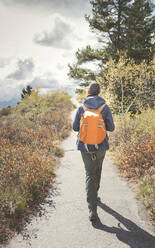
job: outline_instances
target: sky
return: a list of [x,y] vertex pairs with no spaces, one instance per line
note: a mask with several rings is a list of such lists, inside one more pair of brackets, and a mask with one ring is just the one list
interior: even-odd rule
[[22,89],[28,85],[30,85],[34,88],[37,86],[41,88],[43,92],[53,89],[59,89],[66,88],[70,90],[70,93],[75,87],[77,83],[67,76],[68,70],[68,63],[72,64],[75,60],[75,53],[78,48],[82,48],[89,44],[92,46],[97,42],[94,34],[90,32],[88,24],[84,17],[85,14],[91,14],[91,6],[88,0],[5,0],[0,0],[0,29],[1,30],[0,43],[0,108],[8,105],[9,104],[15,104],[19,100]]

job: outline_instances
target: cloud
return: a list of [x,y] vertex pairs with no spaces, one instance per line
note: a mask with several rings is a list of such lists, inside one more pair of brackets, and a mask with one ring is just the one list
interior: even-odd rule
[[[20,99],[20,97],[22,90],[27,84],[27,82],[26,81],[31,78],[32,78],[34,69],[34,64],[32,59],[31,58],[21,59],[16,60],[12,58],[10,58],[10,61],[4,60],[6,59],[1,59],[0,61],[3,62],[2,65],[4,64],[8,65],[7,62],[9,63],[11,60],[11,64],[8,66],[6,66],[6,71],[4,68],[5,72],[0,79],[0,107],[1,107],[8,104],[13,104]],[[14,70],[14,66],[16,65],[16,67]],[[10,69],[11,66],[11,70]]]
[[19,98],[20,99],[14,98],[9,101],[0,101],[0,108],[1,108],[5,107],[9,105],[12,106],[16,106],[18,101],[21,99]]
[[36,77],[27,84],[32,86],[32,88],[38,87],[41,88],[49,88],[54,89],[52,88],[57,89],[59,86],[59,84],[57,80],[53,78],[49,78],[45,76],[39,77],[40,76]]
[[4,80],[0,80],[0,102],[6,102],[11,101],[17,99],[21,98],[20,97],[20,94],[22,90],[23,86],[24,88],[25,86],[23,82],[16,81],[12,79],[2,79]]
[[10,64],[11,60],[10,58],[6,58],[0,57],[0,68],[4,68],[6,66]]
[[67,52],[65,51],[62,55],[63,58],[69,58],[73,57],[73,53],[72,52],[68,52],[67,50]]
[[52,77],[51,73],[46,73],[45,75],[39,76],[34,77],[33,79],[26,82],[26,83],[19,80],[10,79],[6,78],[7,79],[0,80],[0,108],[4,107],[10,104],[11,105],[13,106],[14,105],[20,100],[21,96],[22,89],[26,87],[27,85],[31,85],[33,89],[37,87],[38,86],[41,90],[43,89],[48,92],[50,90],[56,90],[60,88],[58,81],[54,78]]
[[56,67],[57,67],[58,70],[63,70],[65,66],[63,65],[65,64],[59,63],[58,63]]
[[8,6],[23,6],[32,10],[32,8],[36,10],[39,9],[43,12],[43,10],[51,12],[51,13],[58,12],[66,15],[70,14],[70,15],[75,17],[84,16],[84,14],[89,12],[90,8],[90,5],[89,0],[66,0],[0,0],[0,2]]
[[52,47],[64,49],[71,49],[71,45],[69,41],[68,36],[72,34],[72,29],[70,25],[62,20],[58,17],[56,17],[52,31],[43,31],[42,33],[34,35],[34,42],[42,46]]
[[17,70],[16,68],[15,72],[12,73],[7,76],[8,79],[22,80],[27,78],[28,77],[32,75],[34,68],[34,64],[32,60],[33,59],[27,58],[29,59],[25,59],[23,60],[19,59],[17,63]]

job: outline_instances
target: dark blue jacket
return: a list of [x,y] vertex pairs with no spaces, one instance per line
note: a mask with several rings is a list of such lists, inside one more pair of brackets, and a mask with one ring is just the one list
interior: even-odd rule
[[[101,105],[105,104],[105,100],[99,96],[95,95],[95,96],[88,95],[88,97],[83,100],[83,102],[84,106],[90,109],[98,109]],[[102,113],[102,115],[106,128],[107,131],[114,131],[115,128],[111,112],[110,108],[106,105],[101,113]],[[81,105],[77,110],[73,124],[73,130],[79,132],[80,126],[80,121],[84,111]],[[98,145],[98,149],[96,149],[94,145],[88,145],[88,148],[90,152],[92,151],[103,150],[107,150],[109,149],[108,136],[108,134],[102,143]],[[77,139],[77,149],[82,151],[86,151],[86,149],[83,142],[80,141],[78,137]]]

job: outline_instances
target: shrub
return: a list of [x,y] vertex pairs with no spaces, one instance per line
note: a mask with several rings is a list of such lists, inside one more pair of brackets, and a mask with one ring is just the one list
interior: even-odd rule
[[81,89],[77,89],[76,91],[77,97],[78,102],[81,103],[82,103],[83,99],[87,97],[88,93],[88,90]]
[[139,196],[142,200],[145,206],[148,210],[148,212],[152,219],[155,220],[155,167],[151,167],[146,173],[144,177],[139,184]]
[[17,107],[13,108],[10,115],[6,116],[1,124],[0,131],[0,183],[0,235],[0,242],[5,241],[12,234],[12,230],[16,229],[20,224],[25,215],[47,195],[54,182],[55,174],[55,168],[58,163],[58,158],[63,155],[63,150],[58,145],[63,138],[69,134],[70,128],[69,114],[72,108],[72,104],[69,96],[65,93],[55,93],[42,97],[38,95],[38,91],[33,91],[31,95],[26,97],[19,103]]
[[109,103],[115,113],[124,113],[131,112],[132,114],[139,113],[140,109],[145,107],[147,110],[148,106],[152,108],[154,107],[155,76],[155,70],[154,61],[151,61],[149,65],[146,61],[142,61],[139,65],[132,59],[127,58],[121,55],[118,61],[111,59],[106,63],[106,66],[103,66],[103,70],[101,74],[101,79],[99,76],[98,80],[103,88],[103,94],[109,96]]
[[122,116],[116,116],[115,118],[116,128],[115,132],[111,136],[111,142],[112,150],[114,154],[113,158],[115,162],[118,166],[120,170],[120,174],[124,177],[133,179],[139,183],[139,196],[143,199],[144,203],[147,203],[149,207],[149,212],[152,218],[155,218],[155,210],[154,212],[155,204],[155,187],[154,183],[155,163],[155,112],[149,108],[147,111],[141,111],[142,113],[131,118],[128,114]]
[[9,107],[6,107],[0,110],[0,118],[2,116],[6,116],[10,114],[11,112],[11,106],[7,106]]
[[143,176],[148,169],[152,167],[151,166],[155,165],[155,156],[154,158],[155,152],[155,133],[152,135],[137,137],[136,141],[129,145],[124,146],[119,156],[118,155],[119,163],[119,167],[122,173],[128,177],[139,177]]

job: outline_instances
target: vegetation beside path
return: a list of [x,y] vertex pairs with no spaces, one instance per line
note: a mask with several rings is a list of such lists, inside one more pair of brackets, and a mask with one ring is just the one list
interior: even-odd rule
[[136,188],[138,198],[143,202],[151,219],[155,221],[155,128],[155,114],[154,110],[148,109],[142,111],[140,115],[138,114],[131,118],[129,114],[127,114],[124,116],[115,116],[115,120],[116,128],[115,133],[111,134],[110,139],[112,154],[112,158],[118,167],[120,171],[121,176],[135,181],[137,186],[137,190]]
[[6,242],[22,224],[25,217],[31,214],[35,208],[39,205],[48,193],[53,184],[55,176],[55,169],[58,164],[59,157],[63,156],[63,151],[59,146],[60,141],[67,137],[71,129],[71,124],[69,119],[69,115],[73,107],[69,94],[63,93],[53,93],[43,96],[39,96],[38,90],[33,90],[31,95],[23,98],[16,107],[1,109],[0,114],[0,196],[0,244]]

